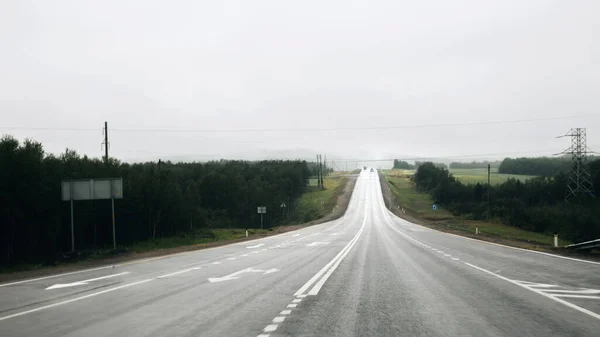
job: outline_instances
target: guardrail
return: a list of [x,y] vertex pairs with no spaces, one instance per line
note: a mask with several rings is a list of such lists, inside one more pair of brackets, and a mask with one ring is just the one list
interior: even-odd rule
[[584,250],[596,248],[600,248],[600,239],[596,239],[596,240],[589,241],[576,244],[573,244],[565,246],[565,248],[576,250]]

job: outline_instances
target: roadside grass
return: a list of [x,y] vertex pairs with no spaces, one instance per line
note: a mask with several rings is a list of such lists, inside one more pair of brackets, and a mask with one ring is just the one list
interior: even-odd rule
[[[211,243],[220,241],[233,240],[245,237],[245,229],[235,228],[228,229],[220,228],[203,228],[189,232],[183,232],[173,236],[157,238],[139,242],[132,245],[123,247],[126,252],[140,253],[158,249],[165,249],[177,247]],[[249,236],[267,233],[268,229],[249,229],[248,232]]]
[[400,209],[413,216],[424,219],[434,221],[438,221],[452,219],[453,215],[442,207],[436,205],[436,210],[432,210],[433,200],[429,194],[420,192],[415,188],[408,175],[386,175],[385,177]]
[[[532,249],[536,245],[549,246],[553,246],[553,235],[549,234],[532,232],[515,227],[505,225],[497,221],[480,221],[463,219],[454,215],[439,204],[436,211],[432,210],[433,201],[430,195],[426,193],[418,191],[410,179],[411,172],[405,172],[409,170],[389,170],[385,176],[388,185],[398,205],[408,214],[419,220],[425,220],[425,224],[431,227],[438,228],[446,230],[449,229],[471,235],[475,235],[475,227],[479,226],[480,237],[498,238],[503,240],[516,241],[528,244],[527,247]],[[559,246],[564,246],[572,242],[558,238],[560,239]]]
[[292,211],[295,222],[304,223],[312,221],[322,217],[332,212],[337,203],[337,198],[343,191],[349,178],[339,175],[331,175],[324,178],[324,189],[313,188],[299,197],[295,203],[295,209]]
[[[493,221],[481,221],[463,220],[457,221],[449,221],[446,225],[447,227],[474,234],[475,232],[475,227],[478,226],[479,228],[480,235],[486,235],[511,240],[549,246],[553,246],[553,235],[526,231],[516,227],[509,226]],[[559,238],[559,246],[563,246],[571,244],[573,242]]]

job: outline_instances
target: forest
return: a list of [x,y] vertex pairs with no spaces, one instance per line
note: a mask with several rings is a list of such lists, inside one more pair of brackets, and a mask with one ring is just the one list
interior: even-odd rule
[[[400,169],[411,170],[416,169],[421,165],[428,162],[422,161],[415,161],[414,165],[402,160],[394,159],[393,168],[394,169]],[[446,164],[442,163],[432,163],[436,166],[441,168],[445,168],[449,167]]]
[[[569,202],[565,202],[565,192],[568,176],[564,173],[560,173],[553,177],[538,177],[529,179],[524,182],[515,179],[511,179],[501,184],[489,187],[483,184],[464,184],[458,181],[448,170],[437,167],[431,163],[427,163],[420,166],[414,175],[413,180],[419,190],[427,192],[433,197],[435,201],[457,215],[472,219],[497,219],[507,225],[514,226],[531,231],[543,233],[552,233],[557,232],[562,236],[574,242],[578,242],[600,238],[600,199],[582,195],[576,198],[570,198]],[[594,185],[600,187],[600,160],[595,160],[589,164]],[[487,193],[490,187],[490,204],[488,213]]]
[[453,162],[449,164],[449,168],[452,169],[487,169],[487,168],[489,164],[491,168],[496,168],[500,166],[501,161],[483,161],[479,162],[473,161],[471,162]]
[[[57,255],[71,250],[70,210],[69,201],[61,201],[61,181],[68,179],[122,177],[124,186],[123,199],[115,199],[117,245],[126,245],[145,240],[172,235],[203,227],[260,228],[257,206],[267,206],[266,226],[275,226],[283,221],[279,208],[283,201],[293,209],[295,199],[305,191],[311,174],[308,163],[304,161],[217,161],[202,163],[151,162],[131,164],[121,162],[114,158],[109,158],[108,162],[97,158],[91,158],[69,150],[58,156],[44,152],[42,144],[31,140],[21,142],[10,136],[4,136],[0,141],[0,201],[2,208],[0,215],[0,267],[17,263],[52,261]],[[74,201],[75,246],[78,251],[112,248],[111,200],[89,201]]]
[[572,166],[572,161],[570,157],[534,157],[532,158],[523,157],[519,158],[505,158],[498,167],[498,173],[509,174],[536,175],[540,176],[551,177],[555,176],[561,173],[568,173]]

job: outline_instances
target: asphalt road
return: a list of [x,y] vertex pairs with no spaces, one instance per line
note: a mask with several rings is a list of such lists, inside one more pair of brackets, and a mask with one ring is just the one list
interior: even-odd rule
[[342,219],[296,231],[258,240],[73,273],[11,283],[0,284],[0,336],[396,336],[600,336],[600,264],[505,247],[434,231],[399,219],[385,209],[377,173],[364,170],[357,181],[349,207]]

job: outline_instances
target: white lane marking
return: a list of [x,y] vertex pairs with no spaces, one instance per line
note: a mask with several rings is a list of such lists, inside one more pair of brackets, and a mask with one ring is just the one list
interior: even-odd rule
[[296,308],[297,306],[297,304],[289,304],[285,307],[290,308]]
[[296,234],[292,235],[292,237],[296,237],[300,235],[301,234]]
[[263,249],[259,250],[261,251],[267,251],[267,249],[265,248]]
[[295,297],[301,298],[304,298],[308,296],[306,295],[299,295]]
[[448,254],[444,254],[445,257],[449,257],[452,255]]
[[64,301],[25,311],[6,316],[0,317],[0,321],[32,313],[54,307],[74,302],[84,299],[96,296],[113,291],[141,284],[151,281],[155,279],[147,279],[141,281],[135,282],[108,289],[98,292],[79,297]]
[[366,223],[366,212],[365,217],[362,225],[359,231],[344,253],[340,257],[318,282],[314,286],[308,293],[308,295],[317,295],[320,290],[325,283],[337,268],[340,264],[343,259],[345,258],[356,243],[364,230]]
[[31,282],[58,277],[71,275],[100,270],[116,267],[113,265],[108,265],[110,266],[106,266],[95,268],[82,270],[71,272],[66,273],[58,274],[42,277],[17,281],[8,283],[0,284],[0,287],[2,287],[19,284]]
[[217,261],[212,263],[214,265],[222,264],[220,263],[222,262]]
[[294,294],[294,296],[303,295],[309,287],[313,285],[331,266],[335,264],[337,260],[341,258],[341,257],[358,238],[362,232],[365,226],[367,213],[366,213],[360,230],[355,236],[336,256],[326,265],[318,272],[307,282]]
[[548,294],[542,291],[520,283],[485,269],[466,262],[462,262],[466,265],[483,272],[501,279],[518,286],[531,291],[545,297],[553,300],[592,317],[600,320],[600,315],[587,309],[578,306],[570,302],[561,299],[556,296]]
[[177,275],[191,271],[196,270],[198,270],[202,268],[200,267],[195,267],[191,268],[175,272],[172,273],[159,276],[156,278],[159,279],[164,278]]
[[303,300],[301,299],[295,299],[291,302],[294,303],[299,303]]
[[552,289],[548,289],[543,291],[547,292],[545,293],[550,293],[559,295],[559,293],[572,294],[599,294],[600,290],[594,289],[590,289],[570,290]]
[[285,317],[277,316],[279,317],[275,317],[272,321],[274,323],[282,323],[285,319]]
[[47,290],[57,289],[75,286],[86,285],[90,282],[111,278],[127,274],[129,274],[129,272],[121,272],[123,273],[114,274],[87,280],[73,282],[71,283],[61,284],[57,284],[50,286],[44,289]]
[[237,275],[240,275],[244,273],[261,273],[264,275],[270,274],[279,271],[278,269],[274,268],[267,270],[261,270],[250,268],[246,268],[222,277],[207,278],[209,282],[213,283],[231,280],[240,278],[241,277]]
[[541,288],[549,288],[556,287],[556,285],[548,284],[529,284],[528,287]]
[[262,244],[258,244],[253,246],[248,246],[245,248],[251,249],[258,248],[264,245],[264,243],[260,243]]
[[280,312],[280,315],[287,315],[291,314],[291,310],[284,310]]
[[458,258],[452,258],[452,260],[457,261],[461,259]]
[[591,299],[600,299],[600,296],[581,295],[562,294],[556,294],[552,296],[564,298],[574,298]]
[[252,251],[254,252],[251,252],[255,254],[261,252],[259,251]]
[[272,332],[276,330],[278,326],[277,324],[270,324],[272,325],[267,325],[264,329],[263,331],[266,332]]
[[[585,263],[600,265],[600,262],[586,260],[569,257],[557,255],[549,253],[532,250],[509,246],[491,242],[471,238],[455,234],[435,230],[436,232],[447,235],[451,235],[459,238],[476,242],[480,243],[487,244],[510,249],[536,254],[546,255],[546,256],[568,260]],[[434,230],[423,226],[412,223],[406,220],[399,218],[394,214],[388,210],[384,208],[387,213],[395,218],[409,223],[413,225],[420,226],[427,230]]]
[[235,257],[231,257],[226,259],[231,261],[233,260],[237,260],[236,259]]
[[271,335],[267,334],[261,334],[256,337],[268,337]]
[[311,247],[322,245],[326,245],[330,243],[331,242],[315,242],[305,245]]
[[247,257],[249,255],[247,254],[244,254],[240,256],[244,257]]

